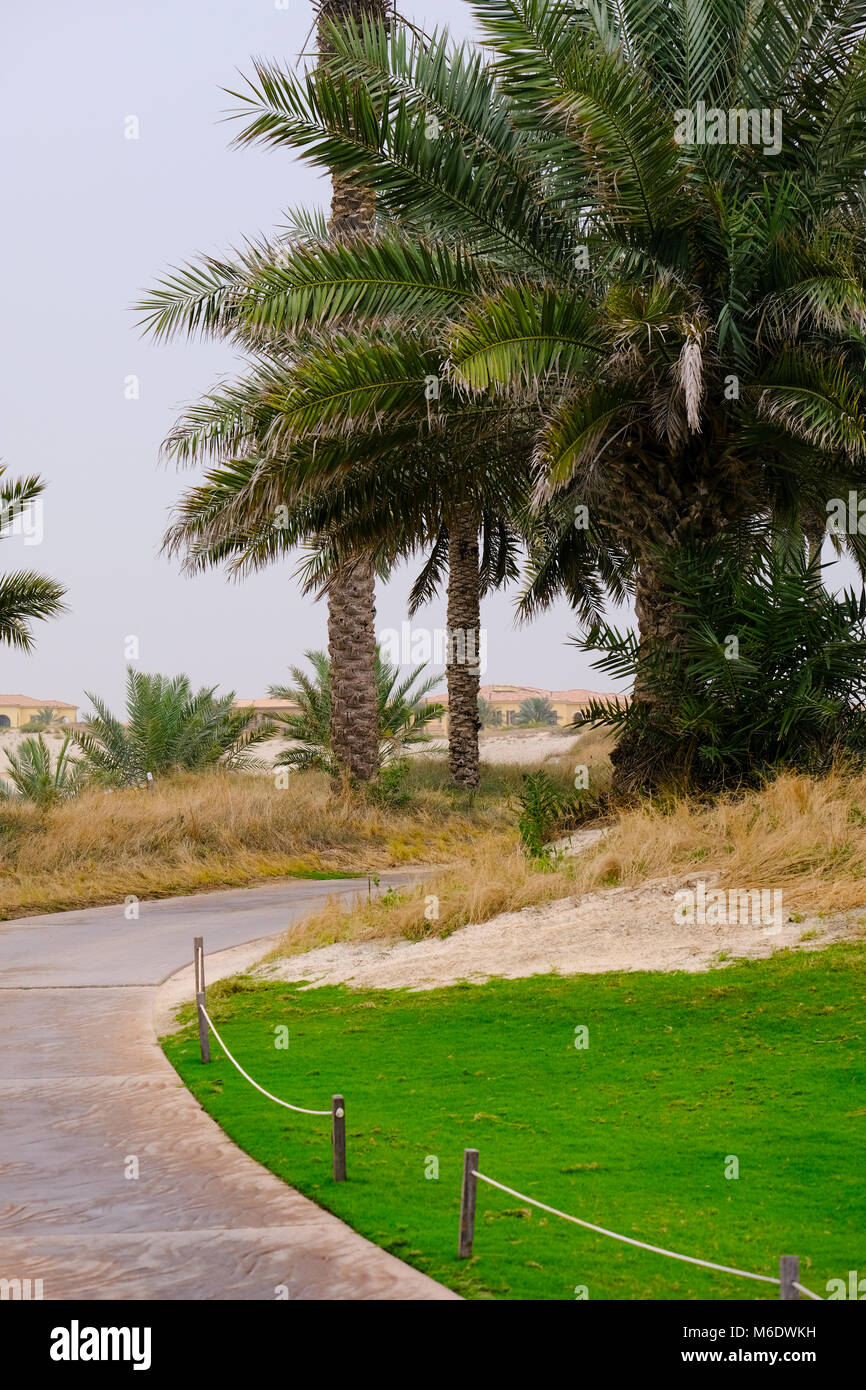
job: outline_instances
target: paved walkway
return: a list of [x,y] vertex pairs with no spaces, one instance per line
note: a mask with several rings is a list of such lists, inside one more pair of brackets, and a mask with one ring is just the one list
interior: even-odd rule
[[[287,1186],[235,1147],[186,1090],[158,1047],[151,1020],[159,984],[191,959],[193,935],[203,935],[207,954],[282,931],[330,894],[366,891],[366,881],[284,881],[257,888],[141,903],[138,922],[125,921],[122,905],[0,923],[0,1278],[42,1279],[44,1299],[274,1299],[283,1285],[291,1299],[450,1299],[457,1296],[368,1242]],[[124,1177],[130,1155],[138,1158],[139,1179]]]

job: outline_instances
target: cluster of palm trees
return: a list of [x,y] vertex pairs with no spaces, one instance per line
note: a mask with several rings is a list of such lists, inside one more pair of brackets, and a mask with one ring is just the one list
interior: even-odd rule
[[276,731],[269,723],[260,721],[253,708],[237,706],[234,692],[218,695],[214,686],[194,690],[187,676],[168,677],[127,668],[125,718],[118,718],[97,695],[86,692],[94,711],[83,720],[84,729],[67,731],[55,760],[42,733],[22,739],[18,747],[7,752],[9,782],[0,779],[0,800],[23,800],[45,807],[72,798],[89,786],[110,790],[123,787],[152,788],[156,780],[182,772],[198,772],[218,766],[240,771],[258,766],[251,749]]
[[[658,694],[643,674],[654,653],[683,643],[683,608],[668,580],[672,554],[748,554],[760,538],[817,550],[829,500],[859,488],[866,458],[866,16],[861,5],[822,0],[694,0],[689,5],[570,0],[474,0],[484,51],[420,31],[391,14],[384,0],[323,0],[318,12],[319,59],[309,71],[258,61],[238,100],[239,143],[287,149],[333,176],[331,220],[297,211],[279,236],[173,270],[144,300],[145,326],[154,336],[222,335],[247,355],[245,369],[184,412],[165,444],[175,460],[207,466],[204,481],[184,494],[166,543],[192,569],[222,564],[239,573],[305,548],[303,584],[328,594],[333,756],[343,775],[363,782],[376,774],[375,581],[403,557],[425,557],[411,596],[415,608],[447,583],[449,630],[476,635],[483,592],[516,577],[525,551],[524,618],[564,593],[584,623],[598,623],[605,600],[634,595],[638,627],[634,703],[650,705]],[[468,788],[478,784],[478,664],[451,658],[448,667],[451,776]],[[751,143],[681,143],[681,116],[699,104],[729,112],[781,112],[781,148]],[[652,771],[638,724],[613,755],[620,787],[646,781]],[[855,532],[834,536],[864,566],[864,538]]]

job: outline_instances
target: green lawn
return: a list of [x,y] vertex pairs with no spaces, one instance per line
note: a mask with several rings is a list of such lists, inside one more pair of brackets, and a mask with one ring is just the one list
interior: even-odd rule
[[[214,1063],[203,1068],[193,1027],[164,1041],[166,1054],[204,1106],[238,1144],[284,1179],[385,1248],[471,1298],[570,1299],[585,1285],[591,1299],[777,1299],[776,1288],[714,1273],[637,1250],[544,1214],[480,1183],[474,1259],[455,1258],[463,1147],[479,1148],[481,1171],[528,1195],[605,1227],[670,1249],[762,1273],[777,1274],[780,1254],[800,1255],[802,1281],[823,1296],[827,1280],[857,1269],[866,1276],[866,973],[866,943],[736,965],[701,975],[640,973],[506,981],[420,993],[364,992],[230,981],[209,991],[210,1014],[235,1056],[260,1084],[294,1104],[325,1109],[334,1091],[346,1094],[349,1182],[336,1186],[330,1177],[330,1120],[289,1113],[252,1090],[214,1045]],[[275,1028],[289,1028],[288,1050],[275,1048]],[[589,1048],[574,1047],[577,1026],[589,1028]],[[739,1179],[725,1179],[726,1158],[739,1159]]]

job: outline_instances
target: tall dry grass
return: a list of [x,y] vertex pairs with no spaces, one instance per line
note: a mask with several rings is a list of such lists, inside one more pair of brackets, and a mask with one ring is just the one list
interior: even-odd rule
[[511,818],[509,792],[519,781],[519,770],[491,770],[481,794],[471,798],[446,792],[444,769],[428,766],[412,771],[409,806],[379,806],[366,798],[331,797],[326,777],[314,773],[293,775],[288,790],[277,790],[271,778],[219,772],[182,776],[157,783],[154,790],[91,791],[48,811],[17,802],[0,802],[0,918],[120,901],[129,894],[145,898],[242,885],[285,874],[356,873],[414,863],[440,863],[456,858],[476,834],[505,833]]
[[[334,900],[287,935],[274,954],[287,955],[339,940],[420,938],[571,895],[616,886],[636,886],[644,881],[713,875],[719,888],[782,888],[786,910],[801,910],[810,914],[848,910],[866,905],[866,776],[839,772],[822,779],[786,774],[761,789],[707,804],[693,801],[649,802],[623,811],[609,824],[606,838],[576,858],[541,868],[529,861],[511,837],[479,837],[459,861],[396,895],[348,909]],[[438,919],[426,915],[431,894],[438,900]]]
[[[406,804],[382,804],[369,795],[332,796],[327,779],[319,773],[292,774],[287,789],[278,791],[270,777],[213,770],[158,781],[153,790],[91,791],[48,811],[14,801],[0,802],[0,919],[120,901],[129,894],[148,898],[245,885],[286,874],[359,874],[411,864],[442,864],[462,858],[471,842],[488,841],[505,853],[516,844],[515,799],[528,766],[517,764],[483,765],[481,789],[472,795],[450,787],[446,758],[430,755],[409,760],[405,777]],[[544,764],[563,786],[570,785],[572,756]],[[590,741],[589,752],[580,752],[580,761],[605,761],[601,743]]]
[[445,935],[471,922],[484,922],[498,915],[567,896],[575,890],[575,876],[568,866],[542,872],[528,860],[511,832],[490,831],[476,838],[470,850],[457,863],[426,875],[422,882],[348,907],[336,897],[295,927],[281,941],[267,959],[293,954],[340,941],[356,942],[374,939],[399,939],[420,940],[429,935]]
[[845,910],[866,904],[866,774],[847,774],[841,771],[819,778],[786,773],[756,792],[726,796],[707,804],[689,801],[655,804],[650,802],[621,814],[608,839],[582,864],[582,884],[591,888],[606,883],[635,884],[647,878],[718,873],[719,888],[782,887],[787,905],[812,912]]

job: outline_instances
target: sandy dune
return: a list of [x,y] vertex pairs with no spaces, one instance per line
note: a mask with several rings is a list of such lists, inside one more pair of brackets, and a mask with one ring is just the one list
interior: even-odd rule
[[354,987],[428,989],[464,980],[478,982],[494,977],[518,978],[547,973],[571,974],[637,970],[700,971],[723,965],[727,959],[765,957],[782,948],[815,949],[846,937],[866,935],[866,909],[782,923],[781,928],[753,925],[724,926],[694,925],[676,921],[674,894],[681,887],[694,885],[695,879],[649,881],[638,888],[608,889],[497,917],[485,923],[470,924],[447,937],[421,941],[339,943],[258,967],[253,973],[260,977],[311,982],[311,987],[344,982]]

